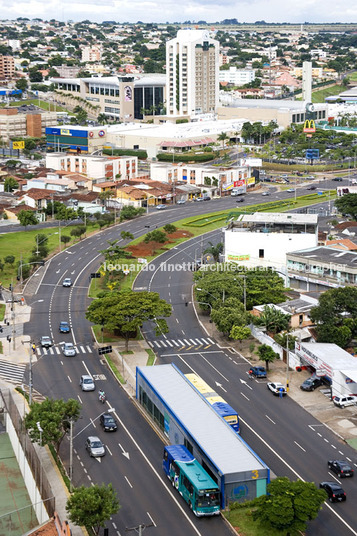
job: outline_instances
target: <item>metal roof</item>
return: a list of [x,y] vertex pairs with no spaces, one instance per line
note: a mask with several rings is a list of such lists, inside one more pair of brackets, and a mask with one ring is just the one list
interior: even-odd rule
[[257,212],[249,215],[243,215],[239,216],[238,220],[245,222],[273,223],[277,223],[281,224],[284,223],[303,224],[317,224],[318,220],[318,214],[310,214],[288,213],[261,213]]
[[323,362],[329,365],[330,368],[334,370],[339,370],[348,369],[357,370],[357,359],[334,343],[301,343],[301,351],[307,350],[319,358]]
[[166,405],[181,423],[194,439],[201,449],[224,475],[253,470],[263,470],[268,468],[248,446],[214,410],[205,399],[200,396],[194,387],[185,377],[173,363],[151,367],[138,367],[137,371],[146,379],[156,393],[164,400]]

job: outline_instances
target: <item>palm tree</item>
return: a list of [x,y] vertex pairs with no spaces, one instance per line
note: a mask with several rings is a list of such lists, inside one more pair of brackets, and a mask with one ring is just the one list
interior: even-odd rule
[[221,133],[217,138],[218,141],[222,141],[222,148],[224,151],[225,147],[225,142],[228,138],[227,134],[225,132],[221,132]]
[[288,326],[289,326],[290,316],[277,309],[273,306],[265,305],[264,307],[263,314],[261,314],[257,320],[257,324],[265,326],[267,331],[274,334],[278,333],[283,330],[287,330]]
[[211,254],[216,262],[219,262],[219,256],[223,251],[223,243],[219,242],[219,243],[215,245],[211,242],[209,240],[208,244],[210,244],[210,246],[204,250],[204,254],[209,253],[207,254]]

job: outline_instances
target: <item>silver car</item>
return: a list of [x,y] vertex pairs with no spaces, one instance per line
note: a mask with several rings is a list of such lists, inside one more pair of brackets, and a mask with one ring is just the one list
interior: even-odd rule
[[82,375],[80,379],[80,384],[82,391],[94,391],[95,389],[95,384],[93,378],[89,375]]
[[94,436],[89,436],[86,441],[85,445],[87,450],[91,457],[100,457],[104,456],[106,452],[103,444],[99,438],[100,437]]
[[42,336],[40,340],[41,347],[46,348],[48,348],[52,346],[53,344],[52,339],[48,336]]
[[64,343],[62,347],[62,351],[65,356],[68,357],[76,356],[76,350],[73,344],[69,342],[68,343]]
[[351,396],[335,396],[333,399],[334,404],[339,407],[343,408],[347,406],[352,406],[357,404],[357,397]]
[[72,280],[69,278],[65,278],[62,283],[62,286],[65,287],[71,287],[72,285]]

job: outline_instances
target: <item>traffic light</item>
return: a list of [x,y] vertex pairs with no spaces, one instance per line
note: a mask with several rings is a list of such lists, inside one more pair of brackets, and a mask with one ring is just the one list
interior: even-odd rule
[[10,282],[9,289],[11,292],[13,290],[13,286]]

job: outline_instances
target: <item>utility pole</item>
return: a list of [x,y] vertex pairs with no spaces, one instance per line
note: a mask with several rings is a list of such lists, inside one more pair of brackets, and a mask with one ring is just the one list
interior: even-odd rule
[[286,387],[287,393],[289,390],[289,335],[287,330],[286,335],[287,338],[286,343],[286,359],[287,363],[286,378],[287,376],[286,383]]
[[16,328],[15,319],[16,317],[14,300],[13,285],[13,283],[12,282],[10,286],[11,294],[11,309],[12,329],[12,336],[13,350],[17,349],[16,348],[15,342],[16,338]]
[[58,226],[59,242],[59,250],[61,253],[61,234],[60,219],[58,222]]
[[143,533],[145,529],[150,527],[155,526],[154,523],[149,523],[151,524],[140,524],[137,526],[130,528],[125,528],[125,532],[135,531],[136,532],[140,535],[138,536],[142,536]]
[[73,473],[73,420],[71,417],[70,422],[70,451],[69,470],[70,489],[70,493],[72,493],[73,487],[72,481]]

